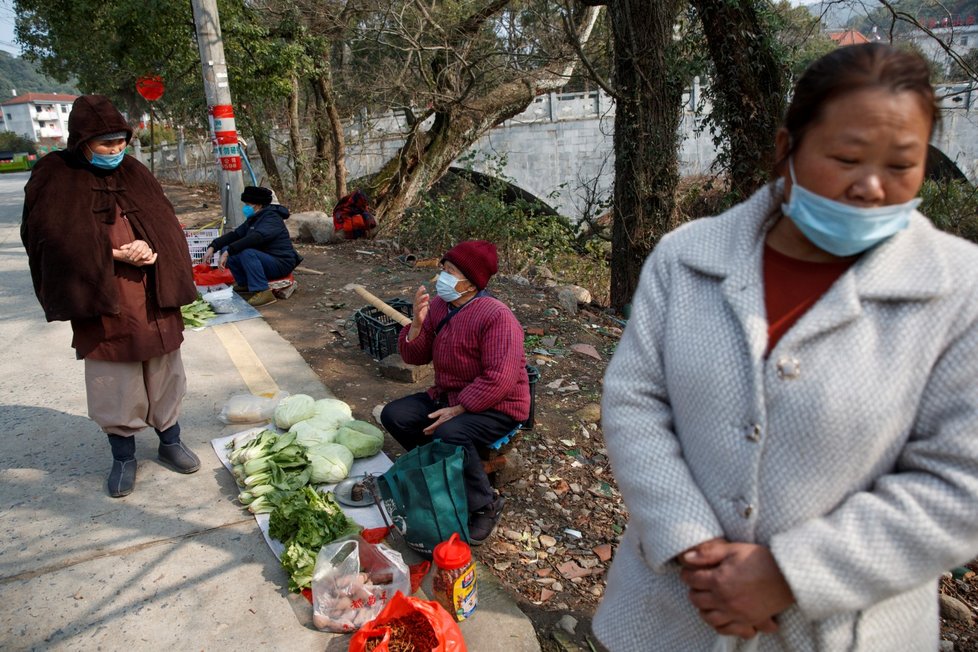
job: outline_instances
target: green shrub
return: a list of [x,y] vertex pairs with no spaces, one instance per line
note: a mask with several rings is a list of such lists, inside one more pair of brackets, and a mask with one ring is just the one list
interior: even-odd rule
[[507,204],[491,194],[473,190],[449,195],[426,196],[417,207],[407,213],[397,226],[397,238],[403,244],[415,250],[437,255],[462,240],[481,239],[493,242],[498,248],[502,266],[520,268],[527,264],[541,264],[549,262],[562,253],[570,253],[573,242],[573,230],[565,217],[534,213],[522,202]]
[[957,180],[941,182],[927,180],[922,186],[920,195],[923,200],[918,210],[928,217],[940,229],[971,241],[978,243],[978,190],[967,181]]
[[465,181],[456,179],[440,183],[398,221],[394,235],[400,244],[423,256],[438,256],[462,240],[479,239],[491,241],[498,247],[501,273],[525,273],[531,266],[544,265],[550,268],[561,282],[578,284],[589,289],[596,302],[603,303],[607,301],[610,276],[604,242],[592,239],[580,245],[576,240],[576,229],[565,217],[536,211],[527,201],[519,200],[508,203],[502,200],[503,187],[484,191]]
[[[170,145],[176,145],[178,140],[176,131],[170,127],[162,125],[155,125],[152,131],[152,140],[155,140],[156,146],[166,142]],[[150,130],[147,126],[145,129],[137,129],[134,133],[134,138],[138,138],[142,147],[151,147],[151,134]]]
[[35,143],[24,137],[13,132],[5,131],[0,133],[0,150],[7,151],[12,151],[16,153],[21,153],[36,154],[36,150]]

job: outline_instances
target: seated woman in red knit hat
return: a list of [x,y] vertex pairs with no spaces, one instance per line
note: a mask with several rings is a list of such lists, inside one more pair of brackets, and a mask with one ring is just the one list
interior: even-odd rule
[[399,335],[399,352],[406,363],[418,365],[433,363],[436,384],[428,390],[390,402],[382,411],[381,420],[386,429],[408,450],[429,442],[433,437],[465,449],[464,473],[469,512],[469,542],[478,546],[490,536],[497,525],[505,500],[493,490],[476,449],[497,441],[529,416],[530,398],[521,325],[507,306],[486,292],[486,285],[498,268],[496,246],[487,241],[465,241],[452,248],[444,255],[436,285],[437,297],[431,300],[423,286],[415,294],[413,321]]

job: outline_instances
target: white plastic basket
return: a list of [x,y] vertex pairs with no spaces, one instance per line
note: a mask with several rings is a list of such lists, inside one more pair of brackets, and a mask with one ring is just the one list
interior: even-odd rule
[[[200,262],[204,255],[209,244],[216,238],[220,236],[220,230],[215,228],[207,228],[203,229],[184,229],[184,233],[187,240],[188,247],[192,261],[196,264]],[[212,264],[216,264],[216,259]]]

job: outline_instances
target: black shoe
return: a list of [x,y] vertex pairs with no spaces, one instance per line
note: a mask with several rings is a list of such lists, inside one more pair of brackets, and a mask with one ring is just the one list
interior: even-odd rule
[[187,474],[196,472],[200,467],[200,460],[181,440],[171,444],[160,444],[158,450],[158,459],[163,463],[178,472]]
[[491,536],[499,522],[505,503],[505,499],[501,496],[497,495],[494,501],[485,507],[470,514],[469,525],[469,545],[480,545]]
[[115,497],[122,497],[131,494],[134,488],[136,474],[137,462],[134,458],[126,461],[114,460],[108,478],[108,491],[110,496]]

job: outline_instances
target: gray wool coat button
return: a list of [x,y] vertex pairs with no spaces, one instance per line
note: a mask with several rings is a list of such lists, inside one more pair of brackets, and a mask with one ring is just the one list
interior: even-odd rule
[[749,504],[744,508],[743,512],[743,516],[745,519],[749,519],[753,513],[754,509],[753,505]]
[[780,357],[777,362],[777,374],[780,379],[788,380],[796,378],[800,375],[800,362],[798,359],[791,357]]
[[753,424],[750,428],[746,437],[749,441],[753,442],[757,442],[760,440],[762,432],[761,426],[758,424]]

